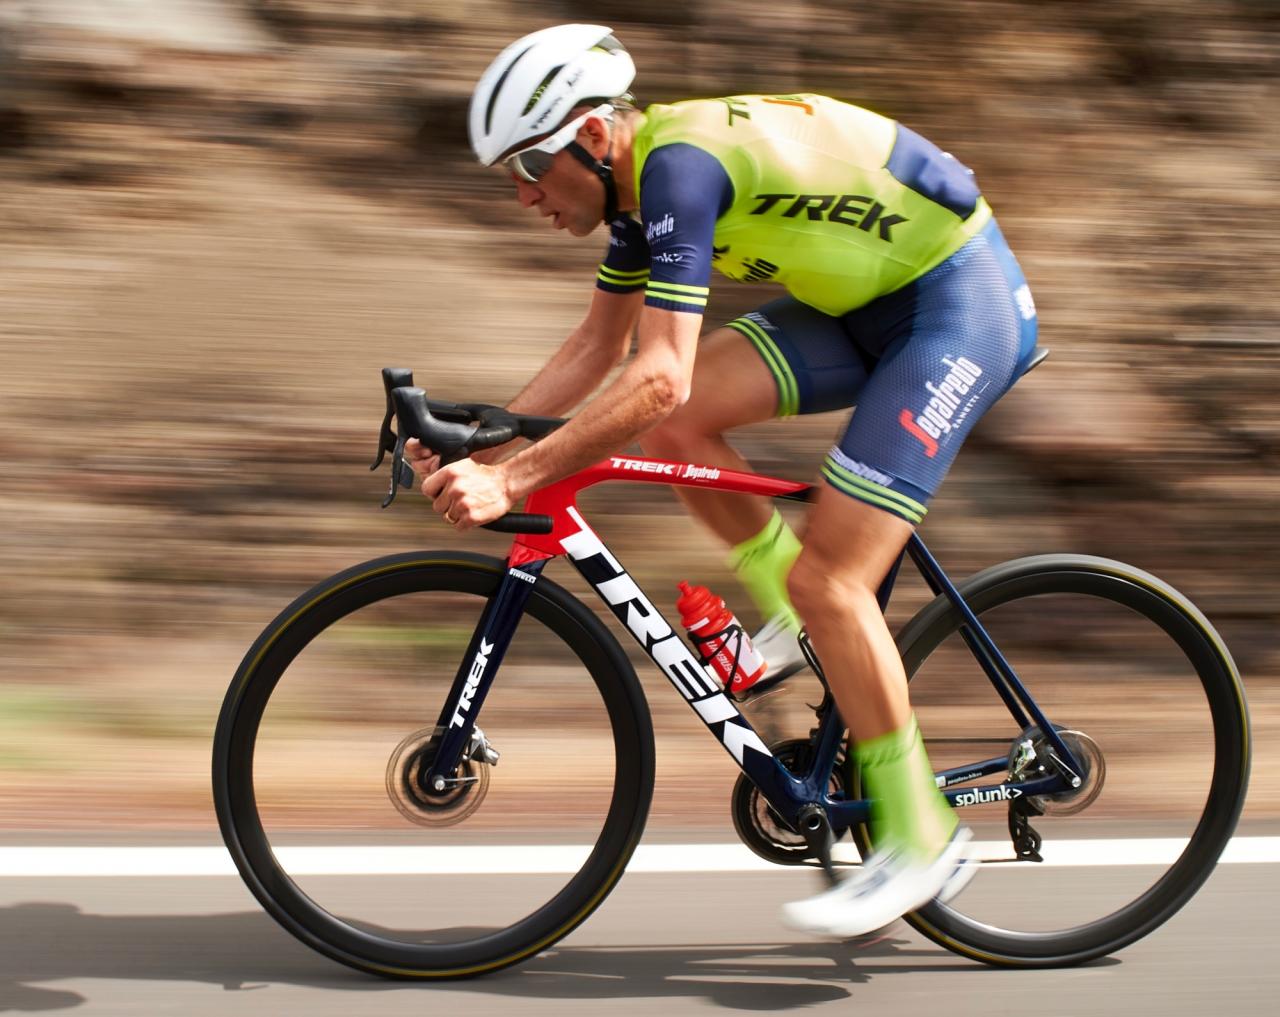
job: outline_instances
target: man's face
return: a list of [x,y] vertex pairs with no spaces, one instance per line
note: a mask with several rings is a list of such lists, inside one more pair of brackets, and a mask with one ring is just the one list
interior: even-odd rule
[[[603,185],[599,178],[567,151],[562,150],[553,157],[550,168],[536,183],[530,183],[512,174],[518,200],[526,208],[534,208],[557,229],[566,229],[574,236],[583,237],[588,235],[602,222],[604,200]],[[593,117],[579,132],[577,141],[598,159],[607,151],[608,139],[603,122]]]

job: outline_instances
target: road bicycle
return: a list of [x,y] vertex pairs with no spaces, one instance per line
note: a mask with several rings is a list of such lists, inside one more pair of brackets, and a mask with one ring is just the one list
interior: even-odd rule
[[[820,691],[808,736],[768,743],[584,518],[579,493],[612,480],[673,485],[807,501],[811,485],[695,464],[616,455],[537,492],[488,529],[515,535],[506,559],[456,551],[412,552],[365,562],[322,581],[283,610],[250,647],[226,695],[215,733],[213,780],[219,825],[240,874],[267,912],[300,941],[346,965],[390,977],[453,978],[492,972],[546,950],[586,919],[617,884],[642,836],[656,780],[651,711],[631,663],[606,625],[574,595],[542,573],[550,560],[566,557],[742,771],[730,798],[735,830],[754,853],[779,864],[810,863],[835,878],[834,844],[847,836],[863,857],[871,848],[870,809],[818,660],[805,645]],[[1244,690],[1229,651],[1204,615],[1171,586],[1136,568],[1103,558],[1051,553],[1004,562],[953,584],[917,534],[905,550],[934,596],[896,636],[942,793],[978,831],[985,858],[969,888],[947,904],[933,902],[906,918],[924,936],[959,954],[997,966],[1069,966],[1108,954],[1148,934],[1182,907],[1208,877],[1236,826],[1248,782],[1250,735]],[[374,469],[391,452],[390,500],[414,479],[402,456],[405,439],[415,436],[447,462],[520,438],[537,441],[564,422],[481,405],[429,401],[404,369],[384,369],[386,408]],[[1117,867],[1107,882],[1052,861],[1090,852]],[[1160,855],[1129,866],[1133,832],[1155,833]],[[878,594],[886,609],[900,569],[895,565]],[[707,799],[696,773],[681,784],[699,803]]]

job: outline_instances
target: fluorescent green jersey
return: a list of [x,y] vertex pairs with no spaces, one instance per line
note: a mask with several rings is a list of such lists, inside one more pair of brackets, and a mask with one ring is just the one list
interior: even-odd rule
[[816,94],[703,99],[647,108],[633,146],[640,223],[621,219],[612,224],[611,247],[600,274],[601,287],[619,292],[646,286],[648,303],[676,310],[700,311],[704,307],[710,266],[739,281],[777,281],[799,300],[830,315],[841,315],[918,278],[963,246],[992,216],[968,169],[917,134],[879,114]]

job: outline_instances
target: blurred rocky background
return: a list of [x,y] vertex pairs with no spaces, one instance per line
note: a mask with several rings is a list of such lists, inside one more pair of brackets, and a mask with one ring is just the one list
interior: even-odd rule
[[[1280,456],[1280,127],[1280,7],[1271,0],[982,0],[650,3],[393,0],[0,0],[0,826],[209,826],[206,754],[218,703],[243,651],[274,612],[323,575],[380,553],[458,543],[413,497],[379,513],[386,475],[367,472],[382,406],[378,368],[410,365],[432,395],[499,402],[513,395],[584,312],[603,240],[571,241],[518,207],[503,179],[472,164],[464,119],[471,85],[500,48],[525,31],[571,19],[611,24],[637,59],[641,103],[747,92],[821,91],[899,118],[972,166],[1031,282],[1050,358],[981,424],[935,504],[924,535],[956,576],[1019,554],[1067,550],[1125,558],[1183,588],[1221,629],[1247,678],[1259,745],[1250,815],[1272,815],[1280,805],[1280,778],[1267,748],[1277,728]],[[713,584],[746,612],[716,549],[661,488],[619,486],[590,495],[598,528],[661,604],[681,577]],[[812,478],[840,415],[747,428],[739,444],[761,471]],[[660,678],[645,676],[659,721],[715,760],[725,792],[733,772]],[[726,283],[715,288],[708,323],[726,319],[776,294]],[[484,533],[462,543],[501,554],[502,540]],[[895,622],[925,597],[904,588]],[[666,773],[689,770],[669,752]]]

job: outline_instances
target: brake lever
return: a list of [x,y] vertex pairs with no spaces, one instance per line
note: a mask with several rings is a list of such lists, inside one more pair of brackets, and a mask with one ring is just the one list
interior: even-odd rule
[[384,509],[390,506],[396,497],[398,487],[402,486],[407,489],[412,489],[415,485],[415,475],[413,470],[404,460],[404,448],[408,437],[398,437],[395,443],[391,468],[391,477],[388,493],[380,506]]
[[[391,427],[391,421],[394,415],[394,403],[392,393],[396,387],[413,387],[413,373],[411,369],[395,368],[382,368],[382,376],[386,400],[386,408],[380,431],[376,457],[369,470],[376,471],[383,461],[386,452],[395,450],[399,444],[398,434]],[[390,497],[394,498],[394,486],[398,476],[393,464],[392,477],[392,493]]]
[[388,508],[393,502],[396,496],[402,469],[404,468],[403,451],[407,438],[397,437],[394,448],[391,469],[391,476],[387,495],[380,505],[382,509]]

